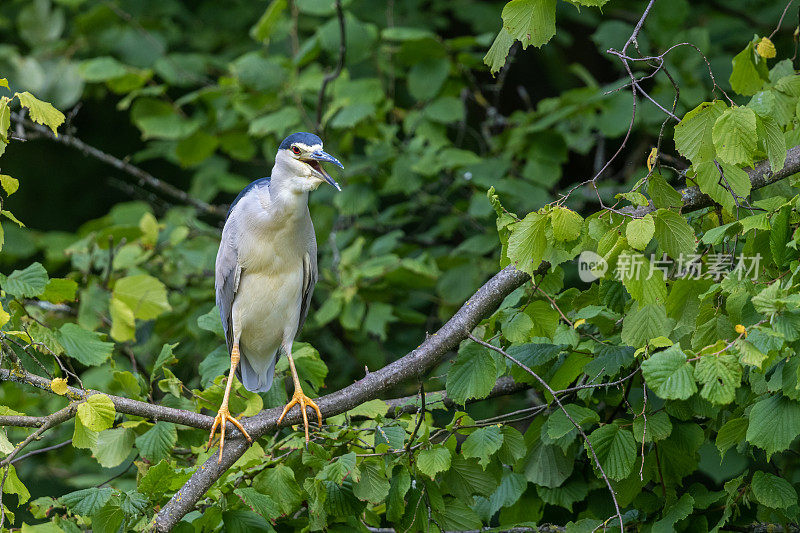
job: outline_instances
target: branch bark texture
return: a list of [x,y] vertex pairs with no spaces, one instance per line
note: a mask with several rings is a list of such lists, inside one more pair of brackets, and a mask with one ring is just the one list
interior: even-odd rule
[[[751,183],[751,189],[756,190],[784,179],[800,171],[800,146],[796,146],[788,150],[784,166],[780,171],[772,173],[769,161],[760,161],[753,169],[747,170]],[[691,212],[714,205],[714,201],[707,195],[701,192],[698,186],[683,188],[680,192],[683,204],[680,212],[686,213]],[[657,210],[653,205],[634,208],[626,208],[621,210],[637,219]]]

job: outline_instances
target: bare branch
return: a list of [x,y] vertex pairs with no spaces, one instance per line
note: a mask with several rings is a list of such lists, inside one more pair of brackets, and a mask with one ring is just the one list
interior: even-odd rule
[[324,102],[327,85],[338,78],[343,68],[346,54],[346,44],[345,19],[341,0],[336,0],[335,4],[340,33],[340,43],[338,61],[337,65],[334,71],[326,75],[323,80],[319,91],[316,118],[316,128],[317,132],[321,132],[321,126]]
[[78,403],[71,403],[68,406],[46,417],[44,422],[41,426],[18,445],[15,448],[9,455],[0,462],[0,466],[5,466],[9,465],[20,451],[31,442],[40,438],[42,434],[51,428],[67,421],[74,417],[77,411]]
[[173,199],[189,205],[204,213],[220,218],[224,218],[226,214],[225,208],[207,203],[192,197],[184,191],[155,177],[151,174],[128,162],[118,158],[84,142],[78,138],[69,134],[63,133],[56,135],[49,128],[34,123],[26,119],[20,114],[12,113],[11,118],[19,124],[23,124],[25,128],[35,131],[37,135],[74,148],[78,150],[87,156],[92,157],[124,172],[138,181],[146,184]]
[[[209,416],[184,410],[172,408],[112,395],[106,395],[113,401],[116,412],[143,417],[152,420],[167,421],[201,429],[210,429],[214,419]],[[50,380],[25,372],[14,371],[7,369],[0,369],[0,381],[8,381],[27,384],[52,393],[50,386]],[[67,397],[72,400],[82,400],[93,394],[99,394],[99,391],[86,391],[73,387],[68,387]],[[24,425],[13,422],[31,422],[34,418],[45,419],[49,417],[6,417],[0,417],[0,425]]]

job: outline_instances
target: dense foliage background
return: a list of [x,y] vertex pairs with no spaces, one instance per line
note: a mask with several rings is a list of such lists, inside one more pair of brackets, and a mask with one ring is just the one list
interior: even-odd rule
[[[773,173],[800,162],[790,149],[800,143],[800,77],[796,76],[797,8],[773,1],[514,0],[508,3],[472,0],[343,0],[340,17],[334,0],[196,0],[5,0],[0,6],[0,92],[2,222],[0,339],[2,370],[0,452],[4,453],[2,527],[27,531],[146,530],[158,510],[215,450],[205,451],[205,430],[120,413],[106,395],[76,396],[66,385],[190,411],[216,411],[229,362],[213,298],[213,265],[226,204],[251,180],[268,175],[278,143],[291,131],[320,131],[327,150],[345,163],[341,193],[322,187],[309,199],[320,249],[320,281],[296,353],[300,375],[316,395],[337,390],[411,351],[455,312],[488,278],[508,263],[537,276],[506,298],[500,308],[424,379],[425,410],[420,412],[419,383],[407,383],[384,398],[409,397],[401,410],[377,400],[327,420],[308,448],[290,427],[260,440],[216,483],[176,531],[337,529],[455,530],[552,524],[579,531],[625,526],[667,532],[798,521],[800,391],[796,177],[751,192],[752,164],[764,160]],[[756,279],[682,279],[678,271],[622,282],[611,275],[621,260],[696,256],[705,268],[722,252],[763,257]],[[269,394],[250,394],[237,384],[232,411],[249,415],[287,402],[285,360]],[[580,281],[573,259],[583,250],[595,251],[613,266],[609,275],[591,284]],[[14,427],[20,416],[52,415],[40,440],[14,451],[35,429]],[[675,189],[696,184],[715,204],[689,213]],[[15,382],[33,374],[51,380],[48,392]],[[520,386],[482,401],[508,375]],[[474,341],[485,340],[527,366],[528,370]],[[629,76],[642,79],[634,108]]]

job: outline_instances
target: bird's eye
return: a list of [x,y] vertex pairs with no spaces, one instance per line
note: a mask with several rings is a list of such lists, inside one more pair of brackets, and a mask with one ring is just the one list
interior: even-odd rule
[[299,155],[300,153],[300,149],[296,146],[292,146],[291,148],[292,152],[296,155]]

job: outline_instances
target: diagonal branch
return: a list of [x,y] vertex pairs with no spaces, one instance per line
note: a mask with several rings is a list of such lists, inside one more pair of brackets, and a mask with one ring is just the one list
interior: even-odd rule
[[226,211],[223,207],[206,203],[191,196],[184,191],[170,184],[155,177],[151,174],[125,160],[116,157],[84,142],[80,139],[72,135],[64,133],[56,135],[50,129],[27,120],[20,113],[14,113],[10,116],[16,122],[31,130],[35,131],[37,135],[67,146],[77,149],[85,155],[96,159],[128,174],[139,182],[147,185],[173,199],[192,206],[200,212],[220,218],[225,218]]
[[[772,172],[769,161],[761,161],[752,169],[746,171],[750,179],[752,190],[760,189],[784,179],[800,171],[800,146],[796,146],[788,150],[786,160],[783,168],[777,172]],[[707,195],[701,192],[698,186],[683,189],[679,191],[682,198],[682,205],[681,212],[686,213],[714,205],[714,201]],[[632,208],[628,207],[620,210],[626,214],[635,218],[640,218],[657,210],[653,205]]]
[[[486,315],[494,311],[506,296],[530,279],[529,275],[509,266],[494,276],[471,297],[442,328],[427,338],[419,347],[403,357],[381,369],[371,373],[352,385],[316,400],[324,416],[333,416],[344,412],[366,401],[377,397],[383,392],[407,380],[420,377],[444,359]],[[228,441],[219,464],[215,455],[198,468],[189,480],[162,509],[155,518],[154,528],[159,531],[169,531],[190,511],[205,493],[248,448],[247,441],[237,434]],[[277,428],[277,421],[282,409],[274,407],[242,422],[251,436],[257,438]],[[298,409],[293,409],[285,418],[283,426],[300,423],[301,416]],[[544,262],[535,273],[543,274],[550,266]]]

